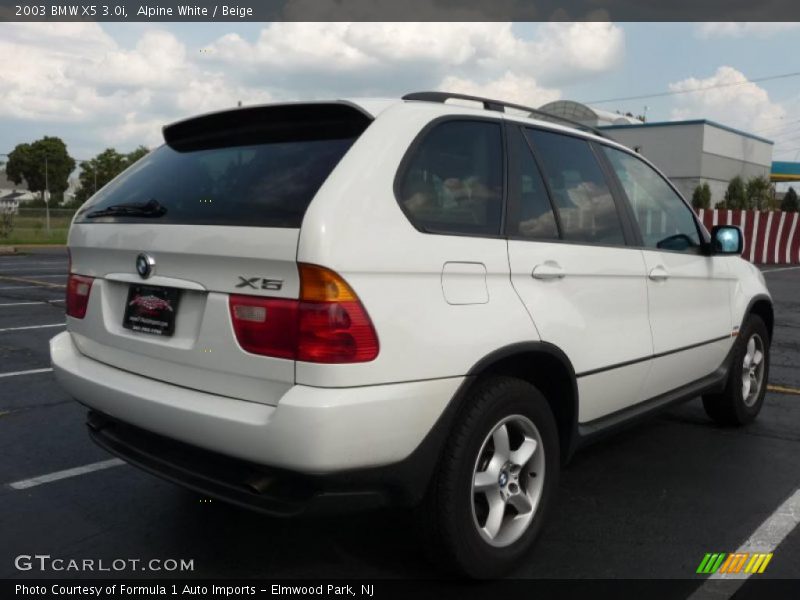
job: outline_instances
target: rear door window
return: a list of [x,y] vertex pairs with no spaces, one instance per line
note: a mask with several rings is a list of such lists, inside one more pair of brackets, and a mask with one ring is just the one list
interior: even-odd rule
[[510,128],[510,144],[514,151],[511,154],[510,176],[508,230],[509,235],[527,239],[550,240],[559,238],[559,233],[553,209],[542,176],[527,142],[518,128]]
[[503,211],[503,144],[500,122],[453,120],[436,124],[416,146],[404,169],[400,172],[396,188],[399,202],[411,222],[420,230],[435,233],[486,235],[499,235]]
[[597,158],[586,140],[553,132],[526,128],[526,134],[536,151],[541,162],[545,178],[552,193],[553,202],[558,212],[564,240],[590,244],[613,245],[625,245],[625,240],[621,221],[613,196]]
[[[297,106],[293,112],[268,111],[237,115],[225,120],[216,115],[214,121],[204,117],[178,124],[175,132],[166,131],[167,143],[141,159],[119,177],[99,191],[79,213],[79,222],[144,222],[159,224],[235,225],[298,228],[309,204],[321,186],[369,122],[367,117],[348,107],[348,111],[325,112],[309,105],[304,112]],[[144,215],[129,207],[158,206]]]

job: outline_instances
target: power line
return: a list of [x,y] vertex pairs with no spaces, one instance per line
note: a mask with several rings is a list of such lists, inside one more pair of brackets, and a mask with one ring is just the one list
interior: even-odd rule
[[[772,131],[779,131],[785,128],[785,132],[774,134],[777,135],[781,135],[789,131],[793,130],[798,129],[799,125],[795,125],[800,123],[800,119],[796,120],[788,121],[778,126],[771,126],[767,128],[759,130],[754,131],[751,133],[761,134],[766,133]],[[792,124],[792,127],[786,127]]]
[[706,91],[713,89],[738,86],[747,84],[794,77],[800,76],[800,72],[791,72],[782,74],[750,79],[745,81],[716,84],[689,90],[677,90],[633,96],[604,99],[584,102],[584,104],[600,104],[612,102],[617,102],[662,97]]

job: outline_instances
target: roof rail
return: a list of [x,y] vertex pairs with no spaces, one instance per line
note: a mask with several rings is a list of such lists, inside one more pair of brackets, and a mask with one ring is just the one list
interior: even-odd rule
[[605,134],[595,127],[538,109],[512,103],[475,96],[457,93],[432,91],[410,93],[403,96],[401,100],[421,101],[443,103],[450,99],[459,99],[481,103],[484,109],[500,112],[505,112],[506,107],[528,112],[532,116],[537,116],[547,120],[564,123],[578,129],[592,133],[600,137],[607,138]]

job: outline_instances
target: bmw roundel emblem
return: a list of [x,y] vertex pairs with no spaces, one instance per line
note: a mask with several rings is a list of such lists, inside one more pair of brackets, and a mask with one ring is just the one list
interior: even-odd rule
[[149,278],[155,269],[155,260],[150,256],[144,253],[140,253],[136,259],[136,269],[139,275],[144,279]]

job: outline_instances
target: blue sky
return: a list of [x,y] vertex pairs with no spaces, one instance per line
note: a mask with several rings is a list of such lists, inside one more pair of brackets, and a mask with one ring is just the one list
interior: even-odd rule
[[[706,118],[777,140],[775,157],[792,160],[800,153],[800,77],[754,83],[752,79],[800,70],[800,59],[796,59],[800,24],[563,23],[559,24],[254,23],[110,23],[2,23],[0,33],[0,153],[44,135],[58,135],[66,141],[73,157],[89,158],[109,146],[126,152],[140,144],[158,145],[162,124],[192,114],[234,105],[238,99],[250,103],[274,100],[389,95],[424,89],[445,89],[486,95],[537,106],[557,98],[584,101],[681,90],[690,92],[667,97],[597,104],[598,108],[642,113],[647,105],[648,121]],[[691,90],[723,85],[710,90]]]

